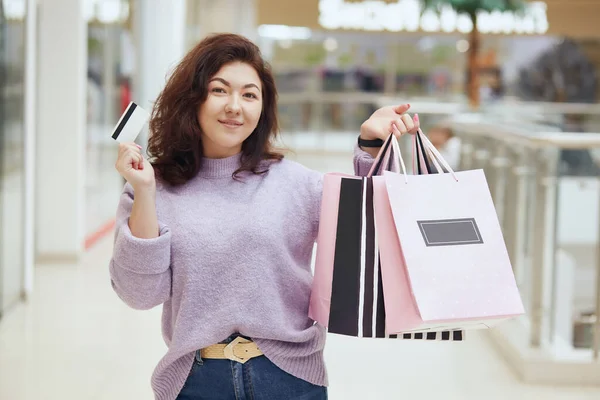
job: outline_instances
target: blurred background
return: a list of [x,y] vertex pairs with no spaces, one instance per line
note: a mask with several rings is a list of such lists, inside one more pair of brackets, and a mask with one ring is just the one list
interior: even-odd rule
[[[291,157],[316,170],[352,173],[352,150],[362,122],[378,107],[409,102],[432,141],[456,170],[484,168],[492,193],[527,314],[487,332],[472,332],[464,344],[421,343],[351,340],[330,335],[326,352],[333,399],[399,399],[403,397],[461,399],[600,399],[600,181],[600,84],[600,0],[531,0],[515,11],[516,1],[324,0],[0,0],[0,400],[49,399],[151,399],[149,376],[163,353],[159,309],[141,313],[127,309],[110,289],[108,271],[115,211],[123,182],[114,169],[117,147],[110,134],[130,100],[150,110],[171,69],[184,53],[212,32],[236,32],[255,40],[274,69],[280,97],[281,144],[292,150]],[[148,132],[143,132],[137,141],[145,147]],[[402,144],[409,160],[408,141]]]

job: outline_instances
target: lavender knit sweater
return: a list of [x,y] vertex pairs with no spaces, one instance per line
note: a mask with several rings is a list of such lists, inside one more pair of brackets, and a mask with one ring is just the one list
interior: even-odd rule
[[[232,180],[232,174],[240,164],[240,155],[224,159],[204,159],[200,174],[182,186],[173,188],[159,183],[156,198],[160,235],[152,240],[133,237],[127,225],[134,197],[132,186],[126,185],[118,206],[114,250],[110,265],[110,274],[114,290],[125,303],[134,308],[144,310],[163,304],[162,331],[168,350],[153,372],[152,385],[157,400],[174,400],[183,386],[190,371],[196,350],[219,342],[236,332],[253,338],[266,357],[286,372],[317,385],[327,386],[327,376],[323,358],[326,331],[307,317],[312,278],[311,257],[317,234],[322,186],[322,175],[290,160],[273,163],[265,176],[245,174],[243,182]],[[354,166],[356,175],[366,175],[374,160],[369,154],[355,147]]]

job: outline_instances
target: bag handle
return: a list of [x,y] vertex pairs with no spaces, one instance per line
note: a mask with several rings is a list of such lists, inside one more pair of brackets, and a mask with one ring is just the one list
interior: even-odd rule
[[[424,170],[428,174],[432,174],[434,169],[439,173],[445,173],[442,166],[451,174],[456,181],[459,181],[454,171],[420,128],[413,136],[413,175],[416,169],[417,174],[423,174]],[[379,172],[384,164],[387,171],[397,172],[401,169],[406,183],[408,184],[406,168],[399,146],[398,141],[394,133],[391,133],[386,140],[380,150],[367,177],[371,177]],[[401,135],[395,126],[392,127]],[[397,168],[399,160],[401,168]],[[417,164],[415,169],[415,163]]]
[[391,136],[392,140],[393,149],[397,155],[398,156],[393,158],[396,160],[396,163],[399,159],[401,166],[402,171],[404,178],[406,184],[407,182],[408,184],[406,167],[401,153],[398,141],[395,135],[393,133],[389,136]]
[[416,135],[419,135],[419,138],[423,141],[423,145],[428,152],[433,156],[432,158],[439,162],[453,177],[457,182],[458,180],[454,171],[443,157],[441,154],[429,140],[425,134],[419,129]]
[[445,172],[442,167],[437,160],[437,159],[433,154],[429,148],[426,149],[426,150],[436,169],[438,173],[443,173]]
[[385,157],[391,145],[391,141],[389,137],[388,137],[379,151],[374,161],[372,166],[367,175],[368,178],[374,175],[378,174],[385,162]]
[[420,135],[415,134],[413,140],[413,146],[418,146],[414,152],[419,158],[419,163],[418,174],[423,174],[422,166],[426,167],[427,174],[438,173],[445,173],[444,169],[440,165],[437,159],[429,147],[425,147],[423,144],[423,141]]
[[398,152],[394,150],[393,139],[395,139],[394,135],[390,134],[380,149],[369,172],[368,171],[367,177],[371,177],[374,175],[379,175],[382,170],[386,170],[394,172],[399,172],[400,168],[398,162],[398,158],[393,154]]
[[419,136],[416,133],[413,137],[413,144],[414,148],[413,152],[416,159],[416,174],[420,175],[425,174],[432,174],[435,172],[439,172],[439,170],[435,171],[431,164],[430,155],[427,151],[425,147],[423,146],[423,142]]

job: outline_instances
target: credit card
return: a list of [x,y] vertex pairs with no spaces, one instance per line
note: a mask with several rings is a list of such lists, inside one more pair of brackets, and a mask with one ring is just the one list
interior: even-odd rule
[[127,108],[122,115],[113,131],[112,136],[113,139],[119,142],[133,142],[137,137],[150,118],[150,113],[140,107],[135,102],[130,102]]

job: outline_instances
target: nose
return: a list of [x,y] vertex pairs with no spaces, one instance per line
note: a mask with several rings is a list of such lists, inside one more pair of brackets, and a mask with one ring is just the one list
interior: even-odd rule
[[240,102],[237,94],[232,94],[234,95],[229,96],[229,99],[226,105],[226,112],[229,113],[239,114],[240,110],[241,110],[240,106]]

